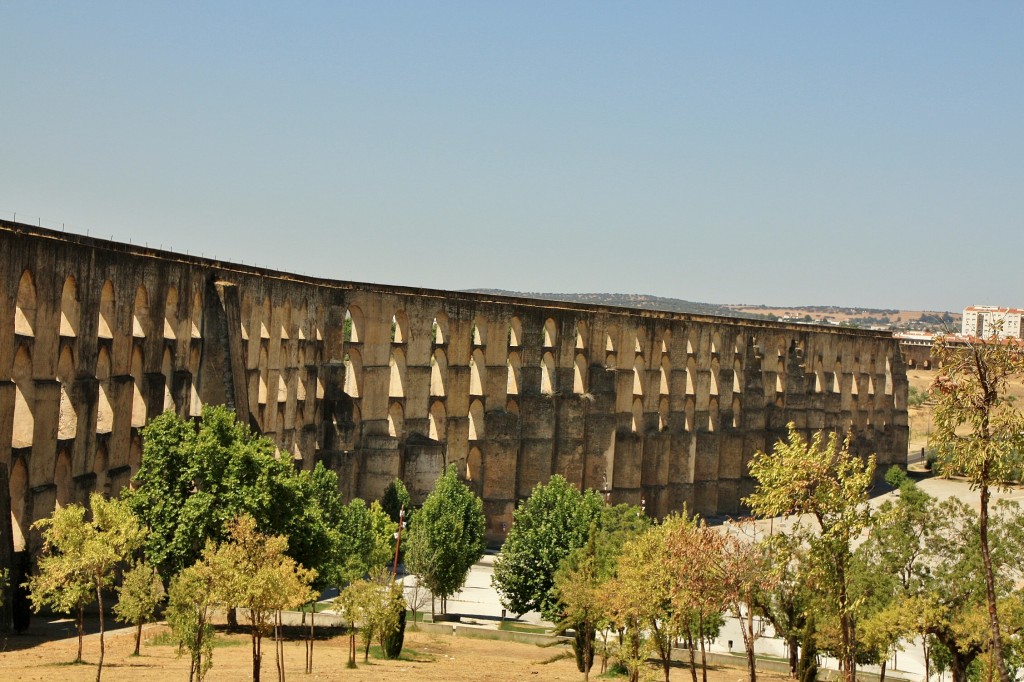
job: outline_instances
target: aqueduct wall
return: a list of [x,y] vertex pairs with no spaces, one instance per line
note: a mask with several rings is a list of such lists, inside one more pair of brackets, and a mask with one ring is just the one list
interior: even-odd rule
[[338,472],[347,496],[378,497],[392,477],[403,477],[417,502],[426,495],[444,462],[455,462],[484,501],[490,539],[501,540],[516,502],[555,472],[582,486],[609,490],[611,501],[645,502],[648,512],[660,516],[686,505],[706,515],[740,512],[740,499],[753,488],[745,469],[753,452],[770,447],[792,420],[802,429],[851,429],[857,453],[877,452],[880,466],[907,460],[906,369],[897,344],[889,334],[314,279],[0,221],[0,463],[8,468],[14,550],[24,550],[29,523],[68,501],[83,501],[93,489],[114,494],[129,482],[141,458],[140,425],[165,409],[196,416],[203,403],[227,403],[304,469],[320,461]]

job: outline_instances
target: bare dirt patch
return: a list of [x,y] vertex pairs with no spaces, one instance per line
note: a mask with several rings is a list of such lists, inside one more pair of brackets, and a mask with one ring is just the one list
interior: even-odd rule
[[[357,669],[345,669],[348,637],[342,636],[316,641],[314,674],[304,675],[305,650],[303,641],[289,641],[285,643],[286,672],[289,680],[339,680],[355,682],[392,679],[462,682],[481,680],[581,680],[573,659],[558,655],[570,650],[562,646],[547,647],[502,641],[431,635],[421,632],[408,632],[402,659],[396,661],[374,660],[364,664],[360,648]],[[188,679],[188,658],[178,657],[176,647],[164,643],[166,628],[158,625],[145,631],[141,657],[130,656],[134,645],[133,634],[123,631],[108,635],[103,680],[141,682]],[[4,680],[70,682],[94,680],[98,641],[93,637],[85,641],[84,656],[91,665],[69,665],[75,654],[75,639],[42,642],[19,650],[0,653],[0,669]],[[231,644],[214,649],[212,668],[207,679],[213,681],[242,681],[251,679],[251,655],[248,636],[239,634],[217,635]],[[731,668],[709,670],[709,682],[734,682],[745,677],[745,670]],[[262,674],[264,680],[277,680],[272,641],[265,640]],[[672,678],[689,679],[688,669],[674,668]],[[785,680],[784,676],[763,673],[758,676],[768,680]]]

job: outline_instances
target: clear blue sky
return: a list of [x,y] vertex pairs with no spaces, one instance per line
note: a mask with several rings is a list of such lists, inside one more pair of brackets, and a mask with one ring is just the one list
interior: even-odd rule
[[972,302],[1024,306],[1024,2],[994,2],[611,2],[461,3],[427,2],[55,2],[0,0],[0,215],[43,224],[339,279],[446,288],[492,287],[526,291],[645,293],[711,302],[958,309]]

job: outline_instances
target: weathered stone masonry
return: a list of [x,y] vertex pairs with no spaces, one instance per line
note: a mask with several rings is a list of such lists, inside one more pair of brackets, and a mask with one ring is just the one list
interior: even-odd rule
[[745,474],[750,455],[784,435],[788,420],[805,430],[852,430],[857,453],[876,452],[881,466],[906,460],[907,432],[905,367],[896,342],[887,334],[315,279],[46,230],[0,220],[0,463],[8,469],[14,550],[24,550],[30,522],[95,490],[116,494],[136,472],[141,456],[140,425],[165,409],[196,416],[204,403],[226,403],[305,469],[320,460],[339,473],[346,496],[377,497],[394,476],[403,477],[417,502],[425,497],[444,462],[455,462],[484,501],[491,540],[500,540],[516,502],[555,472],[584,487],[610,488],[612,501],[646,502],[647,511],[659,516],[687,505],[704,514],[736,513],[753,483]]

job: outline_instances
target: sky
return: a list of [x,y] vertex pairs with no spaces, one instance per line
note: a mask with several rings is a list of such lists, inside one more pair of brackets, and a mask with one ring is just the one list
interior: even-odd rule
[[0,216],[50,227],[334,279],[448,289],[495,288],[531,292],[603,292],[653,294],[702,302],[956,310],[973,303],[1024,306],[1021,263],[1024,243],[1024,3],[1014,2],[404,2],[63,2],[0,0]]

